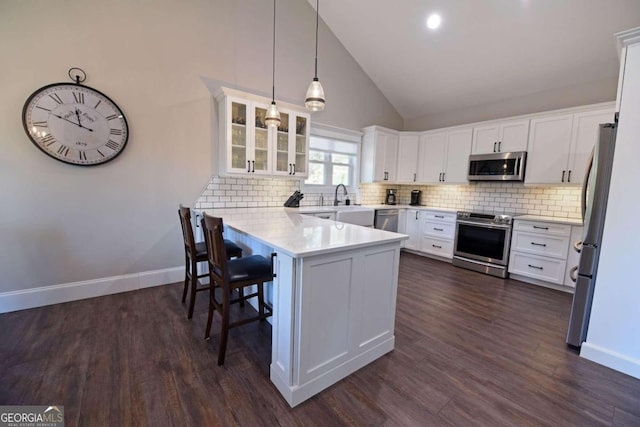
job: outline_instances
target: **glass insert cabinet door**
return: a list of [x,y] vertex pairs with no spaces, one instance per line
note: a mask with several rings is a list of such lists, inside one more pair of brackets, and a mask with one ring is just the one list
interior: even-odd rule
[[248,112],[247,105],[242,103],[231,101],[231,133],[230,150],[231,154],[230,165],[230,169],[245,170],[249,168],[248,157],[248,142],[247,123],[248,119],[247,112]]
[[275,172],[281,174],[292,174],[292,163],[290,160],[290,146],[289,139],[290,117],[289,113],[281,112],[281,125],[277,128],[276,139],[276,151]]
[[294,150],[295,157],[294,161],[295,167],[294,171],[296,175],[307,175],[307,171],[308,141],[309,130],[308,128],[309,122],[306,117],[298,116],[294,119],[296,120],[295,135],[295,145]]
[[251,173],[268,173],[270,169],[269,152],[269,129],[265,122],[267,107],[259,106],[255,106],[254,109],[255,122],[254,133],[254,158],[251,163]]
[[276,143],[276,148],[274,158],[275,165],[274,174],[278,175],[299,177],[303,178],[307,176],[307,169],[309,122],[308,117],[302,116],[290,111],[286,112],[281,112],[281,125],[277,130]]

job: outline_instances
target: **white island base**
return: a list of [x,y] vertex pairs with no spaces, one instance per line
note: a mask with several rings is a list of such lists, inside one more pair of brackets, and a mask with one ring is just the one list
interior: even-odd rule
[[225,224],[225,237],[235,241],[251,253],[266,255],[275,253],[275,277],[273,282],[272,355],[269,377],[291,407],[295,406],[392,350],[394,346],[394,328],[400,245],[404,235],[300,215],[279,209],[214,210],[208,213],[223,217]]

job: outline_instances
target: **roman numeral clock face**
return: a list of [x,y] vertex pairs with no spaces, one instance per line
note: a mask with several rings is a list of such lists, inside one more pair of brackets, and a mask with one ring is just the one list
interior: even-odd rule
[[57,83],[40,88],[27,99],[23,109],[23,124],[26,132],[33,143],[48,155],[58,160],[72,164],[86,166],[101,164],[113,159],[123,151],[128,139],[128,126],[123,113],[111,99],[97,90],[78,84]]

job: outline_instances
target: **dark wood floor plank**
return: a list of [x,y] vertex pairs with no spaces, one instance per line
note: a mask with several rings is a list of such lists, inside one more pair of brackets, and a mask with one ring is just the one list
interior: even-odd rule
[[[198,295],[193,320],[186,320],[186,307],[180,303],[182,284],[171,285],[0,315],[0,404],[64,404],[67,426],[101,425],[316,426],[409,426],[530,425],[543,426],[640,425],[640,381],[578,357],[564,342],[571,300],[568,294],[515,281],[494,278],[415,255],[402,254],[397,305],[395,350],[293,409],[288,406],[269,379],[271,328],[267,322],[250,324],[231,330],[224,368],[216,365],[220,316],[214,317],[211,341],[203,340],[208,304],[205,292]],[[234,318],[252,314],[251,307],[233,309]]]

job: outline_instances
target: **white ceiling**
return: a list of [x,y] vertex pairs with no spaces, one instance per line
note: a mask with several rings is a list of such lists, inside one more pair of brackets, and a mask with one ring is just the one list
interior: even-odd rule
[[[404,119],[408,119],[490,103],[535,93],[618,77],[619,64],[613,33],[640,25],[640,0],[348,0],[321,0],[319,15]],[[435,31],[426,28],[426,18],[432,11],[442,15],[442,26]],[[308,0],[315,9],[317,0]]]

